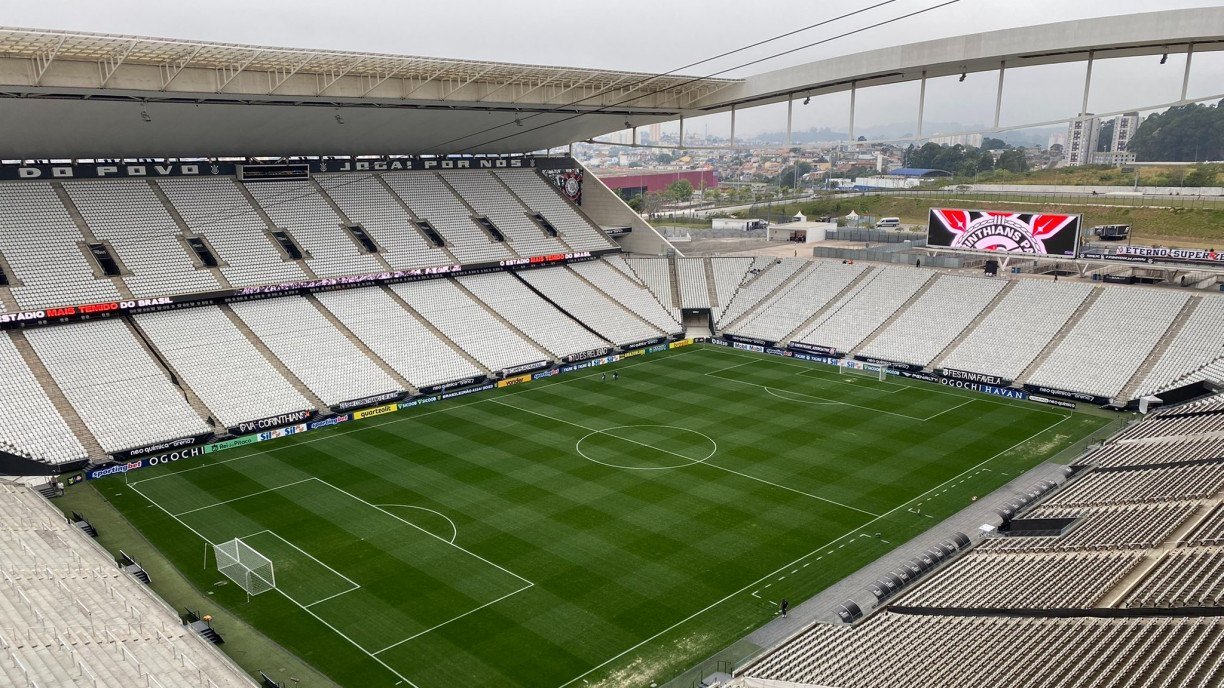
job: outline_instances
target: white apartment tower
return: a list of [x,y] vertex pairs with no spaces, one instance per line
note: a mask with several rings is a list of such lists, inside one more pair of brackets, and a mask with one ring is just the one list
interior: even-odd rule
[[1114,152],[1122,152],[1126,151],[1130,141],[1139,126],[1139,116],[1138,112],[1128,112],[1120,116],[1115,120],[1115,124],[1113,130],[1110,150]]
[[1088,112],[1070,121],[1065,152],[1065,161],[1068,166],[1077,166],[1091,163],[1091,156],[1096,150],[1098,142],[1100,123],[1099,118]]

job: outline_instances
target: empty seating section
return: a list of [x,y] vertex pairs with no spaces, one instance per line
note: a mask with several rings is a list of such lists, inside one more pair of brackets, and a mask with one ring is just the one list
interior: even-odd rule
[[1224,356],[1224,297],[1203,296],[1165,352],[1155,364],[1137,391],[1137,396],[1156,393],[1173,386],[1173,382],[1188,371],[1197,370]]
[[750,315],[731,328],[731,332],[776,342],[782,340],[814,316],[867,269],[863,265],[829,262],[814,263],[799,277],[791,282],[780,292],[762,302]]
[[1093,290],[1091,285],[1026,279],[1017,281],[1015,286],[978,325],[965,336],[941,363],[945,367],[997,376],[1007,380],[1016,380],[1059,332]]
[[1118,287],[1106,287],[1101,295],[1052,353],[1031,376],[1027,382],[1108,397],[1117,395],[1161,339],[1188,299],[1188,295],[1147,289],[1129,289]]
[[1028,514],[1028,518],[1075,518],[1079,519],[1064,535],[1057,537],[1011,537],[988,539],[981,547],[988,551],[1059,551],[1082,550],[1141,549],[1154,547],[1162,543],[1199,510],[1199,503],[1182,501],[1149,504],[1110,504],[1092,507],[1069,507],[1058,504],[1042,505]]
[[1152,572],[1147,575],[1126,599],[1125,605],[1131,607],[1224,607],[1224,547],[1205,547],[1177,548],[1167,553]]
[[628,263],[624,256],[617,254],[611,254],[602,258],[606,263],[614,268],[636,284],[642,284],[641,280]]
[[278,229],[287,230],[308,257],[306,263],[318,277],[331,277],[378,272],[385,269],[372,254],[362,253],[354,239],[342,225],[342,221],[312,181],[246,182],[246,187]]
[[248,327],[304,385],[325,403],[331,406],[384,393],[403,391],[400,385],[333,326],[311,302],[302,296],[259,301],[238,302],[228,305]]
[[741,673],[752,678],[846,688],[877,688],[881,686],[981,686],[985,688],[1004,688],[1012,686],[1057,686],[1067,688],[1118,686],[1219,686],[1219,650],[1224,637],[1224,622],[1219,618],[1050,618],[928,615],[888,612],[857,628],[817,624],[790,638],[783,646],[747,666]]
[[930,287],[885,330],[861,351],[864,355],[895,361],[926,366],[961,336],[964,331],[983,311],[1006,285],[1005,281],[994,279],[943,275],[937,278]]
[[1218,458],[1224,459],[1224,437],[1219,438],[1197,438],[1175,439],[1159,442],[1120,442],[1108,444],[1089,452],[1083,459],[1082,463],[1104,467],[1131,466],[1149,464],[1160,464]]
[[1144,423],[1142,427],[1132,426],[1118,435],[1118,439],[1137,439],[1175,437],[1207,433],[1224,432],[1224,414],[1206,414],[1178,417],[1160,417],[1151,419],[1148,423]]
[[473,214],[437,176],[431,173],[389,172],[382,175],[385,182],[412,210],[419,219],[428,221],[446,242],[449,249],[461,262],[472,263],[510,259],[513,255],[500,243],[495,241],[478,225],[473,221]]
[[528,208],[543,215],[557,230],[566,243],[576,251],[597,251],[616,247],[601,234],[597,230],[552,184],[535,171],[527,170],[499,170],[494,172]]
[[866,277],[850,292],[833,305],[798,339],[803,342],[847,352],[853,349],[886,321],[936,274],[932,271],[906,267],[885,267]]
[[1025,552],[1005,553],[974,551],[958,560],[941,573],[904,596],[897,604],[910,607],[1043,609],[1048,608],[1089,608],[1105,595],[1142,560],[1142,553],[1134,551],[1120,552],[1062,553]]
[[443,173],[445,179],[478,214],[488,217],[518,253],[524,256],[544,255],[570,251],[568,247],[556,238],[548,236],[543,229],[528,217],[527,211],[512,194],[507,191],[489,171],[452,171]]
[[273,239],[266,234],[269,228],[231,177],[182,177],[158,179],[157,183],[192,232],[206,237],[221,263],[221,271],[234,287],[241,287],[303,280],[307,277],[297,262],[289,260],[278,251]]
[[217,305],[191,309],[142,314],[134,317],[137,323],[162,357],[199,397],[222,426],[233,428],[240,423],[313,408],[312,404],[281,376]]
[[363,288],[320,293],[315,296],[339,321],[394,370],[416,387],[420,388],[483,375],[482,371],[404,309],[398,301],[381,287]]
[[602,261],[588,261],[571,265],[570,268],[596,287],[664,333],[671,334],[681,334],[684,330],[677,320],[659,302],[647,288],[639,286]]
[[336,203],[351,222],[361,224],[369,236],[376,241],[382,250],[383,257],[395,270],[444,265],[452,262],[443,251],[427,241],[412,224],[412,218],[374,175],[348,174],[330,174],[316,176],[320,185]]
[[708,259],[714,276],[714,287],[718,305],[712,309],[712,318],[713,322],[719,322],[725,309],[730,303],[739,287],[748,277],[752,267],[758,259],[746,258],[715,258]]
[[159,442],[208,433],[213,430],[186,401],[182,390],[175,385],[122,319],[32,329],[26,333],[29,342],[66,397],[104,450],[109,453],[152,445]]
[[706,265],[705,259],[697,258],[677,258],[675,261],[680,301],[677,305],[682,308],[699,309],[707,309],[711,307],[710,300],[710,290],[707,282]]
[[559,358],[579,353],[607,347],[607,343],[558,310],[509,273],[500,272],[460,277],[459,282],[474,295],[538,344]]
[[544,360],[548,357],[517,333],[509,329],[481,305],[464,292],[451,279],[436,279],[395,285],[391,288],[409,305],[453,342],[491,371],[495,371]]
[[55,407],[6,332],[0,332],[0,398],[0,408],[4,409],[5,421],[0,427],[0,451],[52,464],[76,461],[86,457],[86,451]]
[[660,332],[633,315],[620,305],[582,280],[566,267],[523,271],[518,273],[524,280],[554,303],[598,333],[603,338],[617,345],[625,345],[658,337]]
[[203,688],[243,688],[256,685],[243,672],[191,630],[182,625],[175,612],[144,585],[117,568],[105,551],[92,543],[47,502],[24,486],[0,481],[0,686],[107,686],[195,686]]
[[673,296],[670,260],[662,258],[654,258],[638,259],[626,259],[627,264],[647,287],[656,300],[665,308],[672,318],[678,321],[681,319],[679,307],[673,303]]
[[109,242],[117,258],[130,273],[124,275],[124,282],[136,297],[153,297],[184,293],[206,292],[221,288],[216,279],[207,269],[196,269],[186,247],[181,242],[182,232],[148,182],[144,180],[117,179],[102,181],[80,181],[64,182],[64,187],[96,238]]
[[1213,495],[1224,486],[1224,461],[1210,464],[1115,471],[1097,471],[1085,476],[1047,501],[1046,506],[1074,506],[1110,503],[1137,503],[1167,501],[1178,499],[1195,499]]
[[22,308],[30,310],[49,307],[118,299],[121,295],[109,277],[95,277],[95,268],[84,245],[84,239],[49,183],[37,181],[0,183],[0,250],[11,270],[9,278],[13,295]]
[[[765,262],[758,259],[753,263],[750,273],[731,299],[724,307],[718,321],[718,327],[726,327],[754,307],[787,280],[799,271],[810,265],[809,261],[798,259],[771,259]],[[754,274],[751,270],[760,271]]]
[[1215,507],[1201,523],[1185,538],[1184,543],[1194,545],[1224,546],[1224,503]]

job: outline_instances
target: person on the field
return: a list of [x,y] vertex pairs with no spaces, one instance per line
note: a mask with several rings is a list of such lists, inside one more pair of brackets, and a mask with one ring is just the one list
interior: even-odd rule
[[619,378],[619,373],[617,372],[613,372],[613,381],[617,381]]
[[780,608],[781,616],[786,617],[790,605],[788,599],[782,599],[780,604]]
[[601,374],[601,382],[606,382],[607,377],[606,373],[602,373],[604,374]]

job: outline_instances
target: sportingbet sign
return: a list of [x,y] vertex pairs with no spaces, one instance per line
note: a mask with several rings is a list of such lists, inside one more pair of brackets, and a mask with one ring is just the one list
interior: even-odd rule
[[965,250],[1036,255],[1075,257],[1077,252],[1080,226],[1080,215],[931,208],[929,216],[927,244],[931,246]]

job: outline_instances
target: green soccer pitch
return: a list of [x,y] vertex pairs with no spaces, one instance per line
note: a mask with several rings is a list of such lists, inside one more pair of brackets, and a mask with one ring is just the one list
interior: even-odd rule
[[[920,383],[839,374],[828,366],[710,346],[692,346],[382,416],[98,481],[95,485],[221,612],[237,615],[344,686],[644,686],[665,681],[775,617],[778,599],[804,600],[1020,474],[1101,429],[1108,419]],[[250,597],[219,573],[209,544],[238,538],[273,561],[276,589]]]

